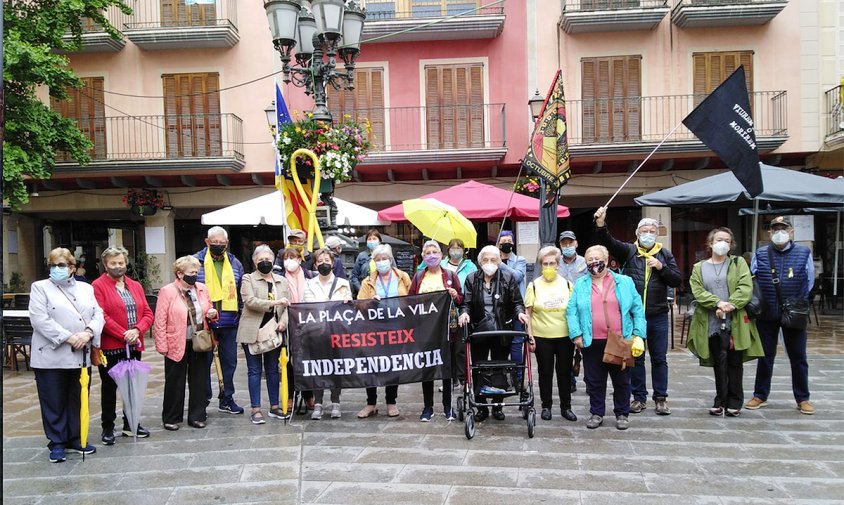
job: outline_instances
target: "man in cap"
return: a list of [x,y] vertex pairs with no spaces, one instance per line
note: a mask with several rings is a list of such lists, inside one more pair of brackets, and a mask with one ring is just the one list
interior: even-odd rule
[[[342,256],[343,242],[337,235],[331,235],[326,238],[324,242],[326,248],[330,249],[334,255],[333,272],[336,277],[344,279],[347,278],[345,269],[341,257]],[[313,270],[313,260],[306,264],[308,270]]]
[[[641,219],[636,229],[637,240],[632,243],[621,242],[611,236],[606,226],[606,207],[600,207],[594,215],[597,241],[608,249],[611,255],[620,263],[623,273],[633,279],[638,292],[642,295],[647,324],[647,350],[650,355],[653,396],[656,414],[668,416],[671,412],[667,404],[668,372],[667,356],[668,344],[668,289],[679,287],[682,282],[680,271],[671,252],[657,241],[659,222],[651,218]],[[647,407],[647,396],[645,359],[643,354],[635,359],[635,364],[630,373],[633,398],[630,408],[630,413],[640,413]]]
[[[558,268],[558,274],[567,280],[573,286],[576,280],[580,277],[587,274],[587,265],[584,257],[577,254],[578,243],[575,233],[569,229],[561,233],[559,237],[559,243],[562,255],[562,259]],[[580,349],[575,349],[571,374],[571,392],[577,391],[576,382],[576,378],[579,373],[582,357]]]
[[[770,390],[774,361],[777,350],[778,334],[782,331],[784,346],[791,364],[792,388],[798,411],[809,416],[815,413],[815,409],[809,400],[808,367],[806,350],[807,340],[807,329],[787,328],[781,325],[781,303],[790,298],[807,301],[814,282],[814,266],[811,251],[807,247],[793,243],[793,226],[786,217],[780,216],[771,220],[769,232],[771,245],[762,246],[756,251],[751,266],[751,271],[756,277],[763,296],[762,312],[756,322],[765,353],[758,361],[753,398],[744,406],[752,411],[766,405]],[[778,281],[779,289],[775,288]]]
[[[309,268],[305,268],[305,263],[310,260],[311,253],[305,250],[306,236],[305,232],[299,229],[290,229],[287,236],[287,241],[286,248],[292,248],[298,250],[303,262],[303,268],[307,269]],[[283,269],[283,258],[282,260],[283,249],[280,249],[277,253],[275,264]]]

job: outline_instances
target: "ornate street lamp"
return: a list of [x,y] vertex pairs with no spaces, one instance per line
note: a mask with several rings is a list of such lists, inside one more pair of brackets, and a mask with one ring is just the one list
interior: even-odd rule
[[545,99],[541,96],[537,88],[534,95],[530,98],[528,102],[534,122],[537,120],[542,111],[542,107],[544,103]]
[[[354,77],[355,61],[360,51],[360,40],[365,18],[365,9],[354,0],[311,0],[266,0],[264,5],[275,49],[279,52],[283,67],[283,81],[304,88],[306,94],[314,96],[313,119],[331,123],[332,119],[326,103],[326,85],[338,90],[354,88]],[[338,53],[345,66],[343,72],[336,68],[336,58]],[[290,63],[295,57],[295,64]]]

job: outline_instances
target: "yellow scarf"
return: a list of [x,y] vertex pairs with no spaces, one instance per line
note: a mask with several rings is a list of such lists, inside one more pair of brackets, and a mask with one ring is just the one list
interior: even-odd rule
[[223,254],[222,280],[218,279],[211,252],[207,250],[204,260],[204,266],[206,285],[212,302],[222,301],[221,308],[224,311],[230,311],[234,312],[238,311],[238,306],[236,286],[233,269],[226,253]]
[[650,250],[646,250],[641,247],[637,240],[636,244],[637,250],[637,255],[645,258],[645,270],[643,294],[643,307],[647,309],[647,290],[649,281],[651,274],[651,269],[647,264],[647,259],[652,258],[662,249],[663,245],[657,241]]

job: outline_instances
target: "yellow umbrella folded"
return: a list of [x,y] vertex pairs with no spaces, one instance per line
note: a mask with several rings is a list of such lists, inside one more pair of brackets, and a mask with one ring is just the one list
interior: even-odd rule
[[465,217],[455,208],[432,198],[406,200],[402,204],[405,217],[426,236],[445,244],[456,238],[463,240],[466,247],[475,248],[477,244],[477,233],[472,222]]
[[281,410],[285,416],[288,414],[288,403],[289,399],[288,388],[288,382],[289,380],[287,372],[287,365],[289,360],[287,352],[287,346],[282,346],[279,360],[280,368]]
[[86,359],[87,349],[83,349],[83,362],[80,375],[80,385],[81,389],[80,394],[80,446],[83,450],[83,461],[85,455],[84,450],[87,446],[90,419],[89,404],[89,389],[90,379]]

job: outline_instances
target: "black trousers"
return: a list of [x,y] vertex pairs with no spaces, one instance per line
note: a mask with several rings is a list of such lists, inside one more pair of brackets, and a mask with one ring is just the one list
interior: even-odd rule
[[59,447],[63,448],[80,444],[80,395],[81,391],[80,380],[81,368],[65,369],[40,369],[34,368],[34,372],[38,394],[42,421],[49,448]]
[[550,409],[553,405],[553,377],[556,370],[557,387],[560,400],[560,405],[563,410],[571,409],[571,373],[574,350],[574,345],[570,338],[566,337],[558,338],[551,338],[535,337],[536,345],[536,357],[538,368],[538,373],[541,407]]
[[[115,429],[116,411],[117,385],[108,373],[115,366],[120,362],[128,360],[124,351],[120,349],[120,352],[107,355],[107,366],[98,366],[98,370],[101,381],[101,404],[102,410],[101,419],[101,423],[103,431]],[[133,349],[130,353],[132,358],[137,360],[141,360],[141,352]],[[128,425],[125,414],[123,420],[124,428]]]
[[[486,338],[472,341],[471,346],[471,352],[472,364],[490,360],[507,360],[510,355],[510,343],[503,343],[497,338]],[[475,369],[472,373],[473,387],[474,392],[479,403],[487,403],[487,398],[477,398],[481,386],[479,376],[479,371]],[[501,401],[498,397],[495,401]]]
[[466,368],[466,359],[465,344],[462,340],[461,334],[451,339],[450,345],[451,349],[451,370],[452,374],[451,378],[461,383],[465,382]]
[[743,370],[742,351],[730,350],[729,336],[716,334],[709,337],[709,346],[713,361],[716,390],[713,406],[738,410],[742,408],[744,398],[742,382],[743,378]]
[[162,411],[162,420],[164,424],[173,424],[180,423],[184,420],[185,390],[186,380],[189,392],[188,407],[188,421],[205,421],[207,417],[206,410],[206,386],[208,375],[210,352],[193,352],[191,341],[187,341],[185,353],[181,361],[174,361],[165,357],[165,374],[164,395]]
[[[389,385],[384,388],[385,389],[386,405],[395,404],[397,397],[398,385]],[[366,387],[367,405],[373,405],[373,406],[377,404],[377,387]]]

